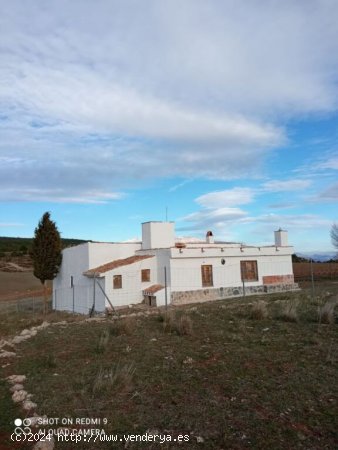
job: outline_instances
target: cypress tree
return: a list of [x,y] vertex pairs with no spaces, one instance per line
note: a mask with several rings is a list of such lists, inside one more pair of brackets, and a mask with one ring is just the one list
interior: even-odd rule
[[47,293],[46,280],[53,280],[59,271],[62,259],[62,252],[61,254],[62,247],[60,234],[55,223],[50,218],[50,212],[44,213],[35,230],[31,253],[32,261],[33,259],[34,276],[40,280],[44,287],[44,296],[45,300],[44,307],[46,313]]

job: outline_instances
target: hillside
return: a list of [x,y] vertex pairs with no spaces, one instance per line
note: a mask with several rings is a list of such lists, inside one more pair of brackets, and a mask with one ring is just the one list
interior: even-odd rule
[[[0,237],[0,254],[2,257],[1,253],[9,253],[26,254],[30,249],[32,244],[33,238],[8,237]],[[80,244],[88,241],[85,240],[73,239],[69,238],[61,238],[63,247],[64,248]]]

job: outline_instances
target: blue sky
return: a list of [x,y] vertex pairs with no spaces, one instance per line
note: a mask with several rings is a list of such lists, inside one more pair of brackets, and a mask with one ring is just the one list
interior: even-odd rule
[[166,0],[125,1],[22,1],[2,2],[0,18],[0,236],[32,236],[37,222],[45,211],[50,211],[64,237],[110,241],[140,238],[140,222],[166,219],[166,207],[169,220],[176,221],[176,235],[202,237],[209,228],[216,238],[262,245],[272,243],[274,230],[280,227],[289,230],[289,239],[298,252],[333,251],[329,235],[332,222],[337,222],[338,174],[338,3],[333,0],[284,1],[266,0],[238,1]]

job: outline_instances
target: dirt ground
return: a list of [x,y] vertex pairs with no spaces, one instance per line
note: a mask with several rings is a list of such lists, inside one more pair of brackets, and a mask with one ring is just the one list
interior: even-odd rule
[[33,272],[29,271],[25,272],[4,272],[0,271],[0,300],[8,300],[13,299],[22,298],[28,295],[43,295],[43,291],[42,286],[40,281],[34,277]]

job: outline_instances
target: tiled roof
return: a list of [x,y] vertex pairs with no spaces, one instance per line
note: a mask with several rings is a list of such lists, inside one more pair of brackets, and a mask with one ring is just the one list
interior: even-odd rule
[[154,257],[154,255],[137,255],[126,258],[115,260],[113,261],[97,267],[84,272],[84,275],[91,276],[95,274],[99,274],[124,266],[136,263],[145,259]]
[[150,286],[142,291],[146,295],[151,295],[164,288],[164,286],[159,284],[155,284],[155,285]]

